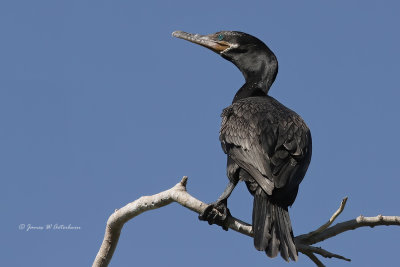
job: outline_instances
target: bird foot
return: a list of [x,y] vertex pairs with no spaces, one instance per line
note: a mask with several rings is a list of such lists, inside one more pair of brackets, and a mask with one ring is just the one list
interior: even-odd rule
[[222,201],[220,202],[216,202],[209,204],[205,210],[198,216],[199,220],[207,221],[210,225],[215,224],[219,225],[220,226],[226,231],[228,231],[227,220],[229,215],[230,217],[231,215],[229,209],[228,209],[226,204]]

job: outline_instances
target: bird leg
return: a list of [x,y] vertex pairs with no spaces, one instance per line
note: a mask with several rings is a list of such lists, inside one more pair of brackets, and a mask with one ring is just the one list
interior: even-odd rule
[[209,224],[216,224],[220,226],[227,231],[228,229],[227,224],[226,226],[227,218],[232,215],[227,207],[227,199],[231,194],[237,183],[237,181],[233,182],[230,181],[222,194],[218,199],[218,200],[214,202],[209,204],[205,210],[199,215],[199,219],[204,221],[208,221]]

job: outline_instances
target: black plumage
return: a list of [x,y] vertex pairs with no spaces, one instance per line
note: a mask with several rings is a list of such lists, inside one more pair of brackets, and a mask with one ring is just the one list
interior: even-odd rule
[[[227,200],[236,185],[240,181],[244,181],[250,193],[254,196],[252,221],[254,236],[254,244],[256,249],[266,252],[268,256],[275,257],[279,252],[285,260],[297,260],[297,252],[293,239],[293,234],[288,209],[294,202],[297,195],[299,185],[305,174],[311,159],[312,144],[310,130],[300,116],[267,94],[277,74],[278,65],[275,55],[262,41],[250,35],[240,32],[225,31],[207,35],[194,35],[179,31],[173,33],[174,36],[205,46],[235,64],[243,74],[246,81],[236,94],[231,105],[222,111],[222,122],[219,136],[223,150],[227,155],[227,175],[229,179],[228,186],[217,201],[209,205],[199,218],[210,223],[217,223],[227,230],[225,220],[230,213],[227,207]],[[215,209],[222,213],[223,217],[218,217]]]

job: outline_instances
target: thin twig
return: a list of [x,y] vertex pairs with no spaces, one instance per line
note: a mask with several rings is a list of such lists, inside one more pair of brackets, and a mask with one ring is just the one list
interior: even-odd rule
[[307,240],[320,233],[327,229],[335,220],[341,213],[344,210],[348,197],[345,197],[341,202],[340,206],[338,209],[331,217],[328,221],[317,229],[307,234],[302,235],[298,237],[297,238],[303,242],[307,242]]
[[325,265],[311,252],[305,252],[304,254],[310,258],[317,266],[318,267],[325,267]]
[[327,222],[316,230],[310,233],[312,233],[312,234],[321,232],[328,228],[341,213],[344,210],[346,203],[348,199],[348,197],[345,197],[342,201],[339,208],[331,217]]
[[318,254],[326,258],[335,258],[347,261],[351,261],[351,259],[349,259],[343,256],[336,254],[330,252],[326,250],[321,248],[303,244],[296,244],[296,246],[299,252],[300,252],[307,255],[310,253],[314,254]]

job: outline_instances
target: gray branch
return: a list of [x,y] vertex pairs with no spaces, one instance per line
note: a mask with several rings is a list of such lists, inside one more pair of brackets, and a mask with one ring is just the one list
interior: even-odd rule
[[[173,202],[176,202],[185,207],[197,213],[201,213],[208,205],[190,195],[186,190],[187,177],[185,176],[180,182],[170,189],[151,196],[144,196],[115,211],[108,219],[103,241],[92,266],[95,267],[104,267],[108,265],[116,248],[122,228],[126,222],[146,211],[163,207]],[[348,261],[351,260],[341,256],[311,245],[322,241],[349,230],[353,230],[360,227],[368,226],[372,227],[380,225],[400,225],[400,216],[385,216],[379,215],[375,217],[366,217],[360,216],[355,219],[337,224],[331,227],[329,227],[341,212],[343,211],[347,198],[342,201],[340,208],[334,214],[329,221],[316,230],[309,233],[295,237],[296,246],[299,252],[307,256],[318,266],[324,266],[322,262],[314,255],[317,254],[327,258],[336,258]],[[251,237],[253,236],[251,225],[233,217],[229,217],[227,225],[230,229]]]

